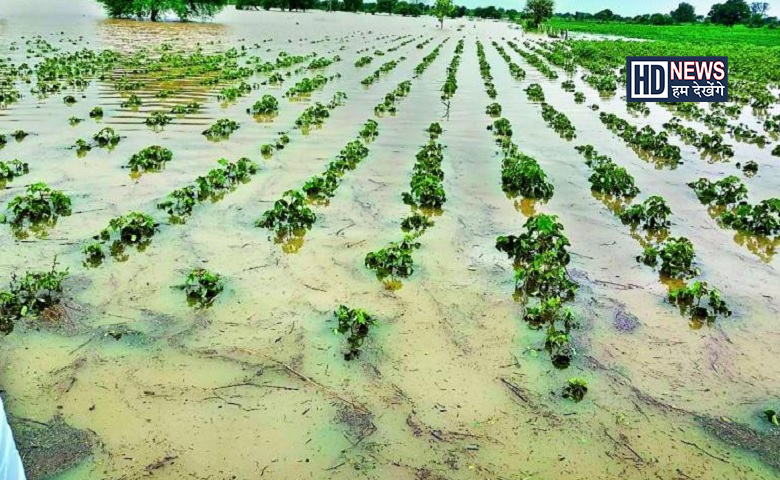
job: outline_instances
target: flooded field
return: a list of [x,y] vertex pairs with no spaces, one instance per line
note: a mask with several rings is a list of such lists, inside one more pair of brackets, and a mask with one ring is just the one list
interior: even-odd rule
[[[0,110],[0,160],[27,162],[29,171],[4,181],[0,201],[4,207],[38,181],[70,197],[70,211],[40,225],[12,224],[0,225],[0,290],[28,271],[68,270],[62,302],[33,316],[23,312],[0,342],[0,387],[30,478],[370,479],[765,479],[780,478],[780,432],[763,418],[766,408],[780,409],[780,276],[776,235],[750,235],[727,228],[717,218],[727,207],[703,204],[687,183],[736,175],[747,188],[744,199],[754,204],[778,194],[780,160],[771,154],[779,138],[763,126],[780,108],[742,109],[727,121],[764,134],[767,142],[746,142],[724,133],[734,155],[711,156],[672,132],[668,138],[681,157],[673,163],[631,147],[599,117],[612,113],[634,125],[662,131],[677,113],[667,106],[647,103],[648,112],[628,111],[621,91],[606,97],[585,81],[580,64],[572,75],[543,59],[541,69],[522,54],[552,52],[551,41],[500,22],[449,20],[438,30],[435,19],[329,13],[223,12],[210,23],[150,23],[108,19],[90,2],[4,0],[0,12],[0,92],[20,92]],[[567,361],[551,361],[550,331],[525,322],[537,299],[516,287],[512,260],[496,248],[497,237],[524,233],[529,216],[556,215],[571,245],[563,270],[577,290],[567,302],[579,326],[565,329]],[[660,238],[687,237],[695,248],[695,273],[680,280],[638,261],[653,234],[623,223],[616,213],[653,195],[662,196],[671,211]],[[299,190],[324,170],[353,141],[368,149],[341,171],[331,195],[303,197],[317,220],[287,235],[255,224],[289,190]],[[512,145],[537,161],[555,192],[537,200],[502,191],[502,161]],[[413,212],[434,225],[414,230],[413,273],[380,279],[365,257],[405,238],[399,226]],[[594,192],[591,168],[574,146],[590,145],[631,174],[640,192],[628,199]],[[429,210],[421,198],[403,200],[426,145],[441,145],[440,184],[447,202]],[[695,277],[718,289],[732,315],[682,313],[667,295]],[[346,337],[334,333],[338,305],[367,310],[375,320],[357,358],[345,361]],[[221,274],[225,289],[205,304],[192,303],[179,287],[193,268]],[[139,238],[103,229],[132,211],[150,215],[155,225]],[[542,88],[547,105],[568,116],[577,138],[547,124],[541,104],[524,91],[534,83]],[[156,168],[131,168],[131,158],[149,146],[165,147],[173,156]],[[159,207],[175,190],[214,187],[171,215]],[[235,169],[243,157],[257,165],[232,180],[201,180],[216,168]],[[577,403],[561,393],[574,377],[587,381],[587,395]],[[210,136],[202,133],[222,118],[238,122],[235,132]],[[254,116],[250,109],[268,94],[279,106]],[[696,117],[682,115],[679,124],[699,132],[709,131]],[[511,135],[502,134],[494,123],[499,115],[511,123]],[[45,59],[52,59],[54,75],[41,82]],[[92,137],[108,126],[119,139]],[[494,119],[485,110],[494,101],[502,107]],[[741,170],[749,160],[758,164],[754,175]],[[373,119],[378,135],[360,133]],[[439,136],[429,133],[432,121],[443,127]],[[67,57],[85,48],[95,54]]]

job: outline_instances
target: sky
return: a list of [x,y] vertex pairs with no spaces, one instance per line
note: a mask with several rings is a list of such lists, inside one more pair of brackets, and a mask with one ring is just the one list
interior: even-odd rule
[[[634,16],[639,14],[660,12],[667,13],[675,9],[682,0],[647,0],[643,1],[633,0],[555,0],[555,12],[574,12],[579,11],[593,13],[606,9],[611,9],[614,13],[624,16]],[[457,5],[463,4],[469,7],[493,5],[498,7],[511,8],[521,10],[525,4],[525,0],[454,0]],[[724,0],[684,0],[694,6],[697,14],[706,15],[713,4],[726,2]],[[780,16],[780,0],[765,0],[770,6],[768,13],[771,16]],[[747,0],[749,4],[753,0]]]

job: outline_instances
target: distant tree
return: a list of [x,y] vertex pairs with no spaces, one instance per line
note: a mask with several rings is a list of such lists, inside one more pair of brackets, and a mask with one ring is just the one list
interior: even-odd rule
[[534,27],[538,27],[542,22],[548,19],[553,15],[554,5],[554,0],[527,0],[525,11],[532,20]]
[[520,14],[521,13],[514,9],[510,9],[506,11],[506,17],[513,21],[519,18]]
[[751,10],[747,3],[743,0],[727,0],[725,3],[713,5],[709,13],[709,17],[712,23],[729,26],[733,26],[734,24],[741,23],[750,18],[751,14]]
[[158,21],[160,17],[168,13],[173,13],[180,19],[184,21],[194,18],[208,18],[220,12],[228,2],[227,0],[97,0],[102,4],[110,16],[116,18],[136,18],[143,19],[148,18],[152,21]]
[[343,6],[345,11],[353,12],[360,11],[363,5],[363,0],[343,0]]
[[377,12],[384,12],[390,14],[393,12],[397,0],[377,0]]
[[263,0],[236,0],[235,7],[238,10],[257,10],[263,6]]
[[769,9],[769,3],[765,2],[754,2],[750,4],[751,13],[754,15],[759,15],[763,18],[766,14]]
[[673,23],[672,16],[659,13],[655,13],[650,16],[649,23],[653,25],[669,25]]
[[463,6],[458,6],[457,8],[456,6],[454,13],[453,12],[453,17],[457,18],[461,18],[465,16],[468,12],[468,11],[467,7]]
[[696,21],[696,16],[694,7],[690,4],[685,2],[681,2],[677,8],[669,14],[676,23],[692,23]]
[[496,7],[491,5],[487,7],[476,7],[473,11],[473,15],[478,18],[499,19],[501,18],[501,14]]
[[606,9],[601,11],[594,14],[594,18],[601,21],[610,21],[614,18],[614,14],[610,9]]
[[443,27],[444,18],[452,15],[454,9],[454,5],[452,0],[436,0],[433,10],[434,16],[439,20],[440,28],[444,28]]

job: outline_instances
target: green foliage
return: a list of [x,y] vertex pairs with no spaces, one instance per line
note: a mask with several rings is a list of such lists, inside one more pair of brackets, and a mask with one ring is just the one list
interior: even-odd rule
[[68,275],[68,269],[62,270],[57,270],[56,258],[50,271],[28,271],[20,278],[15,273],[11,273],[11,279],[8,290],[0,291],[0,333],[9,334],[12,330],[14,321],[29,315],[34,316],[40,315],[50,308],[59,304],[62,300],[63,284]]
[[575,128],[566,115],[558,111],[553,107],[546,103],[542,103],[542,117],[562,138],[569,140],[576,137]]
[[747,198],[747,189],[737,176],[729,176],[714,182],[702,177],[697,181],[686,184],[692,188],[701,202],[705,204],[728,205],[734,204]]
[[156,225],[152,217],[146,214],[138,212],[132,212],[126,215],[114,218],[110,220],[107,228],[101,231],[98,238],[104,242],[111,240],[113,234],[117,234],[119,241],[125,244],[143,244],[149,241],[155,233],[156,229]]
[[201,104],[197,102],[192,102],[182,105],[176,105],[172,107],[170,113],[176,115],[182,115],[195,113],[199,111],[201,107]]
[[0,185],[15,178],[29,173],[29,166],[28,164],[17,159],[6,161],[0,161]]
[[406,278],[412,274],[414,270],[414,264],[412,256],[412,252],[420,247],[420,242],[415,242],[413,236],[405,236],[403,240],[399,242],[392,242],[386,247],[375,252],[368,253],[365,258],[365,266],[375,271],[378,278],[383,279],[387,277],[395,278],[400,277]]
[[512,127],[510,122],[505,118],[500,118],[495,120],[490,128],[494,135],[500,137],[512,137],[513,133]]
[[133,172],[142,171],[158,171],[162,169],[167,162],[171,161],[173,157],[173,153],[168,149],[160,146],[155,145],[145,148],[131,157],[128,166]]
[[217,141],[229,138],[229,136],[239,128],[239,124],[235,121],[223,118],[218,120],[207,129],[202,132],[202,134],[212,141]]
[[224,282],[221,276],[204,269],[198,268],[190,271],[187,276],[185,282],[181,287],[184,291],[190,304],[200,307],[210,306],[215,299],[224,289]]
[[53,225],[59,217],[71,215],[71,199],[61,191],[51,189],[44,183],[40,182],[32,184],[27,187],[26,194],[17,196],[10,201],[7,206],[8,214],[7,221],[16,228],[22,228],[27,220],[31,225],[45,224]]
[[93,135],[93,139],[98,146],[111,148],[118,144],[121,138],[111,127],[105,127],[95,134]]
[[684,315],[690,314],[692,320],[712,322],[719,316],[728,317],[732,314],[726,303],[721,297],[719,290],[708,285],[707,282],[695,281],[692,285],[688,285],[671,291],[669,295],[669,300],[680,308],[681,313]]
[[583,379],[574,377],[576,378],[569,378],[567,384],[564,388],[563,393],[563,397],[570,399],[578,403],[584,398],[588,390],[587,382]]
[[568,238],[563,234],[563,226],[554,215],[539,214],[529,217],[524,226],[525,231],[518,236],[501,236],[497,238],[496,248],[505,253],[514,260],[516,291],[528,297],[535,297],[543,299],[558,297],[565,300],[573,297],[578,286],[570,278],[566,268],[571,258],[567,250],[570,245]]
[[535,102],[545,102],[545,96],[541,85],[535,83],[528,86],[525,90],[527,94],[529,100]]
[[531,18],[534,27],[538,27],[542,22],[553,16],[554,0],[526,0],[525,13]]
[[659,196],[651,196],[642,203],[634,205],[628,208],[620,214],[620,218],[623,223],[641,227],[648,230],[656,230],[665,229],[670,226],[670,222],[668,218],[671,214],[671,210],[668,206],[663,198]]
[[85,256],[84,265],[88,267],[96,267],[100,265],[105,258],[105,254],[102,247],[102,243],[98,242],[94,242],[82,248],[82,252]]
[[373,61],[373,57],[369,56],[361,56],[355,63],[355,67],[359,68],[367,65]]
[[136,18],[141,19],[148,18],[153,21],[157,21],[170,12],[183,21],[195,18],[206,19],[221,11],[228,2],[227,0],[168,0],[164,1],[134,0],[99,0],[106,10],[109,16],[116,18]]
[[316,216],[312,210],[306,205],[306,198],[301,192],[290,190],[284,193],[280,199],[275,202],[273,207],[265,212],[256,222],[256,226],[271,230],[282,236],[290,236],[298,234],[312,227],[316,220]]
[[764,417],[768,423],[769,422],[772,425],[776,427],[780,427],[780,421],[778,418],[778,413],[774,410],[772,409],[768,409],[763,412]]
[[359,134],[362,139],[367,140],[372,140],[376,138],[379,134],[378,127],[378,123],[372,119],[368,119],[363,126]]
[[100,107],[95,107],[90,111],[89,116],[91,118],[99,119],[103,117],[104,115],[103,109]]
[[247,109],[247,113],[256,116],[261,116],[259,115],[268,116],[278,114],[278,110],[279,108],[277,99],[271,95],[266,94],[249,109]]
[[415,212],[402,220],[401,225],[402,230],[407,233],[411,232],[413,236],[417,237],[423,234],[427,228],[434,226],[434,222],[427,216],[418,212]]
[[348,350],[344,354],[345,360],[351,360],[359,357],[361,347],[369,333],[370,328],[376,324],[376,320],[368,313],[365,310],[349,308],[341,304],[333,314],[338,322],[338,326],[334,330],[335,333],[347,335]]
[[442,145],[432,140],[417,153],[415,165],[410,183],[410,192],[404,192],[402,196],[406,204],[422,208],[440,209],[447,200],[442,182],[444,174],[441,168],[443,157],[443,149]]
[[298,82],[285,93],[285,97],[292,98],[310,95],[314,91],[323,87],[328,82],[328,78],[322,75],[317,75],[311,78],[305,77]]
[[545,173],[535,159],[522,153],[517,152],[506,155],[502,162],[502,170],[501,174],[502,182],[502,188],[505,192],[515,195],[519,194],[526,198],[547,200],[551,198],[554,192],[554,186],[549,182]]
[[605,194],[623,197],[632,197],[639,193],[639,189],[635,185],[634,178],[624,168],[617,165],[608,159],[599,162],[593,163],[593,172],[589,178],[594,191]]
[[492,103],[486,107],[486,114],[487,114],[493,117],[497,117],[501,115],[502,109],[501,105],[497,103]]
[[638,259],[648,265],[653,266],[657,265],[659,257],[661,261],[660,272],[671,278],[684,279],[698,275],[699,271],[693,264],[695,253],[693,245],[686,237],[680,237],[676,238],[670,238],[659,247],[646,247],[644,254]]
[[172,121],[172,117],[166,113],[161,111],[155,111],[150,114],[145,120],[145,125],[152,127],[160,127],[164,126],[168,124]]
[[129,98],[125,100],[120,104],[121,108],[136,108],[140,107],[143,103],[141,98],[134,94],[131,94]]
[[443,130],[441,126],[438,122],[432,122],[426,131],[428,132],[431,139],[433,140],[443,133]]
[[752,205],[746,202],[740,202],[733,210],[722,213],[719,220],[727,227],[747,233],[757,235],[777,235],[780,231],[780,198],[771,198],[761,201],[757,205]]
[[607,127],[619,136],[628,144],[634,147],[645,151],[651,155],[660,159],[669,161],[677,165],[681,160],[681,156],[679,147],[669,144],[668,140],[668,136],[666,132],[656,133],[652,127],[648,126],[639,129],[613,114],[609,114],[602,112],[599,118]]

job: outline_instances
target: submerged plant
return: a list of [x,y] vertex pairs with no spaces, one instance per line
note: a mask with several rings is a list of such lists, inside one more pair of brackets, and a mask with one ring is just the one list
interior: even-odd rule
[[372,140],[376,138],[379,134],[378,127],[378,123],[372,119],[368,119],[363,126],[360,132],[359,131],[359,136],[365,140]]
[[143,103],[140,97],[132,93],[129,98],[121,103],[120,106],[123,108],[136,108],[140,107]]
[[168,124],[172,121],[172,117],[166,113],[161,111],[155,111],[150,114],[150,116],[145,119],[145,125],[152,127],[160,127],[164,126]]
[[347,335],[347,339],[348,349],[344,355],[345,360],[351,360],[358,357],[362,346],[369,333],[370,328],[376,324],[376,320],[368,313],[365,310],[349,308],[341,304],[333,314],[338,322],[338,326],[334,330],[335,333]]
[[644,254],[638,259],[649,266],[656,266],[660,258],[661,263],[660,272],[672,278],[684,279],[698,275],[699,270],[693,266],[695,254],[693,244],[686,237],[680,237],[669,239],[658,248],[650,246],[646,248]]
[[271,95],[266,94],[249,109],[247,109],[247,113],[256,116],[268,116],[277,114],[279,108],[277,99]]
[[146,148],[133,155],[130,160],[128,166],[133,172],[142,171],[158,171],[164,167],[165,164],[173,159],[173,154],[169,149],[155,145]]
[[750,234],[767,236],[780,234],[780,198],[770,198],[759,202],[758,204],[752,205],[745,202],[740,202],[733,210],[722,213],[719,219],[725,226]]
[[32,184],[27,187],[26,194],[17,196],[10,201],[7,207],[8,216],[0,216],[0,221],[7,221],[16,228],[22,228],[26,220],[33,225],[42,224],[53,224],[61,216],[71,216],[71,199],[61,191],[51,189],[44,183],[40,182]]
[[620,218],[623,223],[641,227],[648,230],[656,230],[668,228],[670,225],[668,218],[671,213],[670,209],[663,198],[659,196],[651,196],[642,203],[634,205],[628,208],[620,214]]
[[554,192],[554,186],[549,182],[545,173],[538,163],[534,158],[518,152],[507,155],[502,162],[502,170],[501,174],[502,182],[502,189],[506,192],[514,195],[519,194],[526,198],[535,199],[547,199],[551,198]]
[[500,116],[502,112],[502,108],[500,104],[494,102],[494,103],[489,104],[486,108],[486,114],[487,114],[493,117],[498,117]]
[[111,127],[105,127],[95,134],[93,135],[93,139],[99,147],[107,147],[111,148],[118,144],[121,138]]
[[85,256],[84,265],[88,267],[96,267],[100,265],[105,258],[105,254],[103,250],[103,245],[99,242],[95,242],[85,246],[82,250],[82,252]]
[[103,109],[100,107],[95,107],[90,111],[89,115],[91,119],[92,118],[99,119],[103,117],[104,115]]
[[7,334],[13,329],[13,322],[23,317],[30,315],[36,316],[59,304],[62,300],[63,284],[68,275],[68,269],[58,271],[56,258],[50,271],[28,271],[21,277],[11,273],[11,279],[8,289],[0,291],[0,332]]
[[129,214],[111,219],[107,228],[101,231],[98,237],[103,241],[107,241],[111,239],[113,233],[118,234],[119,241],[126,244],[145,244],[152,238],[156,230],[156,225],[152,217],[146,214],[138,212],[131,212]]
[[605,194],[623,197],[632,197],[639,193],[639,189],[636,187],[634,179],[625,169],[608,160],[594,164],[593,172],[589,178],[594,191]]
[[710,287],[707,282],[695,281],[692,285],[688,285],[671,291],[669,295],[669,300],[680,308],[681,313],[685,314],[689,313],[693,320],[711,322],[715,320],[718,316],[729,317],[732,313],[725,301],[721,298],[720,291],[716,288]]
[[582,401],[588,390],[587,382],[583,379],[574,377],[576,378],[569,378],[567,384],[564,388],[563,393],[563,397],[570,399],[577,403]]
[[780,427],[780,421],[778,415],[778,414],[775,410],[771,409],[766,409],[763,413],[765,420],[771,424],[776,427]]
[[530,85],[525,90],[530,101],[539,102],[545,102],[545,96],[541,86],[535,83]]
[[271,230],[282,236],[288,236],[300,233],[312,227],[316,220],[316,215],[306,204],[306,198],[301,192],[290,190],[285,192],[280,199],[275,202],[273,207],[265,212],[256,222],[256,226]]
[[0,161],[0,185],[7,181],[13,180],[15,178],[29,173],[29,166],[28,164],[17,159],[5,161]]
[[702,177],[697,181],[688,183],[688,186],[692,188],[700,201],[705,204],[730,205],[745,199],[747,196],[747,189],[737,176],[729,176],[714,182]]
[[401,225],[401,229],[405,232],[411,232],[415,236],[420,236],[428,228],[434,226],[434,222],[427,216],[418,212],[415,212],[402,220]]
[[239,124],[237,122],[224,118],[218,120],[207,129],[201,133],[210,140],[215,140],[227,139],[235,131],[239,128]]
[[382,279],[388,277],[394,278],[401,277],[406,278],[412,274],[414,270],[414,264],[412,256],[412,252],[420,247],[420,243],[414,241],[413,237],[409,236],[405,236],[403,240],[398,242],[392,242],[386,247],[375,252],[368,253],[365,258],[365,266],[375,271],[378,278]]
[[214,300],[224,289],[224,283],[221,276],[204,269],[198,268],[190,271],[187,276],[184,284],[179,287],[184,290],[190,304],[202,307],[212,304]]

